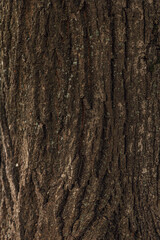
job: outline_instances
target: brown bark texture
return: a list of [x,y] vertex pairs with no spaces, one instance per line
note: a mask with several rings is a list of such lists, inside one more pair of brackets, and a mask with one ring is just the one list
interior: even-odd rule
[[160,0],[12,0],[1,0],[0,5],[1,16],[0,45],[1,52],[0,61],[0,155],[0,239],[7,240],[126,240],[160,240]]

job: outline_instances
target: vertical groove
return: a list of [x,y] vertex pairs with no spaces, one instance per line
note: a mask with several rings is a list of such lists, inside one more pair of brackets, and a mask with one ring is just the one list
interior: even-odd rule
[[144,22],[143,33],[143,39],[145,45],[145,38],[146,26],[145,13],[145,1],[144,0],[142,1],[143,15]]

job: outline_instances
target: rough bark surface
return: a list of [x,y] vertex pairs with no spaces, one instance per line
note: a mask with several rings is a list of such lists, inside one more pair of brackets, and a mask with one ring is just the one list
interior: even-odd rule
[[0,180],[0,239],[9,240],[106,240],[127,239],[160,240],[160,23],[160,0],[83,0],[79,1],[67,0],[44,0],[40,1],[32,0],[1,0],[1,16],[0,47],[1,51],[0,114],[0,145],[1,157]]

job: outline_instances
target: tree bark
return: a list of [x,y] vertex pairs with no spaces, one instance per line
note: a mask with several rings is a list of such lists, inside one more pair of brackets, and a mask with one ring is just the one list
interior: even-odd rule
[[0,40],[1,55],[0,106],[0,148],[1,154],[0,185],[0,233],[1,239],[8,240],[73,240],[99,240],[134,239],[153,240],[160,239],[160,60],[160,0],[154,0],[92,0],[70,1],[64,0],[20,1],[1,0],[1,33]]

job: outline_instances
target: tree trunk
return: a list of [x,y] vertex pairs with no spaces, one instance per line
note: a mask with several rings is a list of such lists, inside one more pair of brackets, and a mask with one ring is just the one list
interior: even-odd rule
[[134,239],[153,240],[160,239],[160,60],[160,0],[154,0],[80,0],[49,0],[35,1],[1,0],[1,33],[0,40],[1,55],[0,122],[1,136],[0,143],[1,159],[0,182],[0,236],[2,240],[99,240]]

